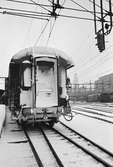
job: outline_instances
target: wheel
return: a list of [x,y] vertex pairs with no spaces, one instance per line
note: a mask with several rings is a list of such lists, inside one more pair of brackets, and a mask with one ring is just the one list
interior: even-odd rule
[[51,127],[51,129],[54,125],[54,121],[50,121],[49,123],[49,127]]
[[20,125],[24,126],[25,125],[27,121],[25,121],[22,119],[17,119],[17,124]]
[[69,113],[64,115],[65,120],[70,121],[71,121],[73,117],[72,113]]

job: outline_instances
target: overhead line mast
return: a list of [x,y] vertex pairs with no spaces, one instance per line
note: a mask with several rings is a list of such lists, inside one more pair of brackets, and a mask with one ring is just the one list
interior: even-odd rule
[[[7,14],[22,17],[33,18],[35,19],[50,20],[50,17],[53,17],[56,21],[57,17],[61,17],[73,19],[81,19],[85,20],[94,21],[94,25],[95,33],[97,41],[97,45],[100,52],[103,52],[105,49],[105,36],[106,36],[111,33],[112,27],[112,15],[113,17],[112,9],[112,5],[111,0],[106,0],[107,3],[108,1],[108,8],[110,9],[106,10],[104,8],[105,3],[103,0],[98,0],[98,2],[100,1],[100,4],[96,3],[97,0],[89,0],[89,2],[93,3],[93,11],[89,10],[83,6],[79,3],[78,3],[74,0],[70,0],[71,3],[72,1],[75,5],[79,6],[80,9],[73,8],[67,7],[63,5],[60,4],[60,0],[48,0],[48,3],[41,3],[37,2],[34,0],[30,0],[29,2],[24,0],[20,1],[21,0],[5,0],[14,3],[18,3],[26,5],[36,5],[46,11],[38,12],[32,11],[19,9],[11,8],[0,7],[0,13],[5,14]],[[84,12],[92,14],[95,17],[93,18],[83,17],[74,15],[74,13],[70,15],[68,14],[60,14],[59,11],[63,9],[64,10],[80,12]]]
[[[96,46],[97,45],[100,52],[103,52],[105,49],[105,36],[109,34],[111,32],[112,28],[112,16],[113,16],[111,4],[111,0],[109,0],[109,11],[105,10],[103,7],[103,0],[100,0],[100,6],[96,4],[96,1],[95,3],[96,0],[93,0],[94,17],[94,23],[95,33],[97,41],[97,42]],[[100,14],[101,12],[100,19],[100,24],[98,24],[96,19],[97,15],[96,9],[98,9],[95,7],[99,7],[100,9]],[[91,0],[89,1],[93,2]]]

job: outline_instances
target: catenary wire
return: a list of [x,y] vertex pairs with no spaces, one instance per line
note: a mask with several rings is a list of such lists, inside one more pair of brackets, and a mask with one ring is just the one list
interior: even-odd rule
[[[89,11],[89,10],[84,7],[78,3],[73,0],[69,0],[72,2],[77,5],[83,9],[84,9],[88,12],[94,15],[94,13]],[[96,17],[99,19],[100,19],[100,17]]]
[[38,3],[34,2],[36,1],[31,0],[30,1],[36,5],[40,6],[40,7],[49,12],[52,12]]
[[[70,8],[65,6],[61,6],[61,9],[65,10],[69,10],[74,11],[82,12],[85,13],[83,12],[88,13],[95,13],[93,11],[84,9]],[[5,0],[11,2],[26,4],[29,5],[36,5],[36,4],[28,2],[15,0]],[[40,3],[36,3],[43,7],[52,7],[52,5],[42,4]],[[102,14],[100,12],[96,12],[98,14]],[[105,12],[104,14],[106,14]]]
[[[56,22],[56,17],[53,24],[53,25],[51,29],[48,37],[47,43],[47,45],[49,41],[54,27]],[[64,0],[64,3],[63,1],[62,6],[64,5],[66,0]],[[59,15],[61,11],[61,10],[61,7],[58,13]]]
[[[0,11],[1,14],[8,14],[8,15],[12,15],[13,16],[25,17],[25,18],[33,18],[33,19],[39,19],[39,20],[49,20],[47,18],[43,18],[39,15],[39,16],[37,15],[38,17],[34,16],[35,15],[25,14],[25,13],[18,13],[18,12],[8,12],[8,11],[2,11],[2,12]],[[40,16],[40,17],[39,16]]]
[[[28,37],[31,31],[31,29],[34,19],[33,19],[31,20],[30,21],[30,25],[29,26],[26,34],[25,37],[23,44],[24,47],[26,41],[28,40],[25,40],[29,38]],[[36,11],[37,7],[37,5],[35,8]]]
[[37,45],[40,39],[46,28],[50,20],[50,18],[43,28],[41,32],[36,41],[34,45],[35,47]]

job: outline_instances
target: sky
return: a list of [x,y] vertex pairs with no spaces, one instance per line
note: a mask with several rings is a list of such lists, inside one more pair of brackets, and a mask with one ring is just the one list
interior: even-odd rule
[[[61,50],[65,52],[73,61],[75,67],[69,70],[69,76],[73,82],[75,80],[74,76],[77,76],[79,83],[85,83],[90,81],[94,82],[96,80],[101,76],[111,73],[113,73],[113,37],[112,39],[113,33],[113,29],[111,32],[106,38],[106,50],[100,53],[96,45],[95,33],[94,28],[94,21],[90,20],[74,19],[70,18],[58,17],[55,22],[52,32],[51,33],[51,28],[54,22],[54,18],[52,18],[47,25],[47,23],[47,20],[42,20],[27,18],[5,14],[0,13],[0,63],[0,76],[8,76],[8,66],[12,56],[19,51],[27,47],[36,46],[46,46],[56,48]],[[0,7],[5,8],[12,8],[36,11],[37,12],[46,12],[45,10],[36,5],[25,5],[20,3],[4,0],[0,0]],[[64,4],[64,6],[73,8],[82,9],[81,7],[74,3],[74,2],[78,3],[84,7],[89,10],[93,10],[93,5],[90,0],[60,0],[59,2]],[[86,12],[76,12],[61,9],[60,14],[64,14],[74,16],[85,17],[93,19],[93,14]],[[50,4],[49,0],[33,0],[37,3]],[[108,2],[106,0],[105,6],[107,9]],[[27,2],[31,2],[31,0],[24,0]],[[6,9],[1,9],[0,11],[6,11]],[[99,4],[99,0],[96,0],[96,3]],[[46,24],[46,28],[44,32],[43,31]],[[21,1],[23,0],[18,0]]]

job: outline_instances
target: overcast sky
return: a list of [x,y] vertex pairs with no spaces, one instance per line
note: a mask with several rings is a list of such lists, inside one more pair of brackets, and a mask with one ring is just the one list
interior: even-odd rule
[[[1,61],[0,66],[0,76],[8,76],[8,65],[12,56],[20,50],[26,47],[35,46],[33,45],[40,46],[47,46],[52,47],[63,50],[65,52],[73,59],[75,66],[71,71],[70,69],[70,74],[71,78],[76,72],[80,83],[81,82],[95,81],[99,77],[106,74],[113,72],[113,41],[112,37],[113,35],[112,31],[106,39],[106,50],[102,53],[99,52],[96,44],[94,29],[94,22],[92,21],[77,19],[58,17],[55,22],[53,30],[49,39],[49,35],[51,30],[51,27],[54,21],[53,19],[47,23],[47,21],[26,18],[4,14],[0,14],[0,57]],[[6,1],[8,0],[0,0],[0,7],[16,8],[41,12],[46,12],[37,5],[25,5],[17,3],[11,2]],[[91,13],[81,12],[77,12],[67,11],[61,10],[61,14],[65,14],[77,16],[82,17],[92,18],[93,20],[93,16]],[[93,9],[92,3],[88,0],[82,1],[84,0],[73,0],[83,6],[89,10]],[[81,9],[81,8],[70,0],[65,1],[65,6],[74,8]],[[44,3],[48,4],[48,0],[33,0],[36,2]],[[45,30],[42,34],[40,38],[39,38],[41,31],[42,33],[43,27],[48,24]],[[63,4],[64,0],[59,1]],[[27,2],[31,2],[30,0],[26,0]],[[0,11],[7,11],[1,9]],[[96,1],[99,3],[99,0]],[[18,0],[21,1],[23,0]],[[107,6],[107,1],[106,4]]]

